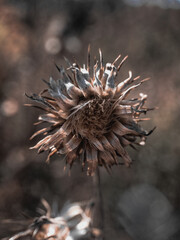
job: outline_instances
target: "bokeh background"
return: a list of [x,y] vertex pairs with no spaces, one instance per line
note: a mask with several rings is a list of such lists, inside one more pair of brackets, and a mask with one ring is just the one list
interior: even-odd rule
[[119,78],[123,79],[128,76],[128,71],[132,70],[134,76],[151,77],[151,79],[134,93],[136,97],[141,91],[148,94],[148,107],[156,106],[160,109],[147,113],[151,120],[143,125],[148,129],[158,126],[155,132],[148,138],[146,146],[136,151],[129,149],[131,156],[134,160],[132,168],[128,169],[122,166],[114,167],[110,177],[105,170],[101,168],[102,189],[104,200],[105,222],[105,233],[106,239],[121,240],[180,240],[180,129],[179,125],[180,111],[180,1],[175,0],[44,0],[0,0],[0,7],[0,219],[14,219],[15,223],[0,224],[0,238],[7,237],[23,228],[17,221],[24,220],[37,216],[36,210],[40,203],[41,198],[45,198],[51,205],[55,200],[61,209],[66,201],[83,201],[91,198],[93,191],[93,183],[91,178],[82,173],[78,162],[74,167],[69,178],[68,172],[63,172],[64,162],[59,156],[53,157],[49,165],[45,163],[46,155],[43,153],[39,155],[33,150],[28,150],[38,139],[29,141],[30,136],[39,128],[32,124],[37,121],[39,110],[28,108],[22,104],[31,102],[25,97],[25,93],[38,93],[45,87],[41,79],[48,79],[50,75],[58,79],[58,74],[53,62],[65,66],[64,56],[72,60],[76,59],[81,65],[86,61],[87,47],[90,42],[92,56],[98,55],[98,48],[102,48],[105,63],[113,60],[120,54],[129,56],[121,71]]

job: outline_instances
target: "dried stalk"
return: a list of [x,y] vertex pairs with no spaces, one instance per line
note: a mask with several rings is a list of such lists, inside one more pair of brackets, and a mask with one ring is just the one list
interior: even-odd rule
[[101,185],[100,169],[98,168],[97,168],[95,173],[93,177],[94,189],[95,207],[94,211],[93,224],[93,228],[95,228],[99,229],[101,233],[96,239],[101,240],[105,240],[104,233],[104,214],[103,203],[103,199]]

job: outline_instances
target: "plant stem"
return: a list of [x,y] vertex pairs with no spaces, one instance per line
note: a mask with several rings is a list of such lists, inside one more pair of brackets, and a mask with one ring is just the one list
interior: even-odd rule
[[101,185],[101,182],[100,171],[98,167],[97,169],[93,179],[94,185],[95,204],[95,209],[94,213],[93,226],[94,227],[98,228],[101,232],[102,233],[98,240],[105,240],[104,235],[104,216],[103,201]]

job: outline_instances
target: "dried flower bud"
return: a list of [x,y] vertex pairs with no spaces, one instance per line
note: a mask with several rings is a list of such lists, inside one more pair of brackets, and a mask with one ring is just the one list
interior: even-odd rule
[[39,149],[39,153],[45,151],[49,151],[48,159],[55,153],[65,155],[66,163],[72,166],[75,160],[81,161],[83,168],[87,166],[87,174],[92,176],[98,166],[103,166],[108,170],[114,165],[122,164],[120,161],[121,157],[126,166],[131,165],[131,159],[125,148],[129,145],[134,148],[134,144],[144,145],[146,138],[153,130],[149,131],[145,131],[137,122],[148,119],[140,119],[140,115],[152,109],[143,107],[148,96],[141,93],[139,98],[128,99],[128,94],[148,79],[144,79],[136,83],[140,77],[133,78],[130,70],[129,77],[117,85],[116,80],[119,71],[127,56],[116,66],[117,61],[120,59],[120,54],[113,63],[107,63],[104,68],[101,50],[99,50],[100,56],[99,64],[98,60],[93,67],[93,75],[90,74],[90,49],[88,49],[88,57],[87,66],[82,68],[76,63],[72,64],[67,60],[69,66],[66,71],[61,67],[56,66],[60,73],[60,79],[54,80],[51,76],[49,82],[45,81],[48,86],[48,90],[43,91],[40,95],[33,94],[30,98],[35,101],[42,104],[41,109],[45,110],[45,114],[39,116],[39,123],[47,122],[51,125],[42,129],[35,133],[31,138],[35,137],[39,134],[46,136],[32,148]]

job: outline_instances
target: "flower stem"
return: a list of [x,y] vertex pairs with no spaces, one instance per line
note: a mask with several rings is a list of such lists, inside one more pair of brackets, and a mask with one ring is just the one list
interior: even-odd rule
[[100,172],[99,168],[97,168],[96,172],[93,178],[94,186],[95,205],[94,216],[93,223],[93,227],[97,228],[99,229],[101,233],[99,237],[96,239],[101,240],[105,240],[104,235],[104,216],[103,201],[101,185],[101,181]]

